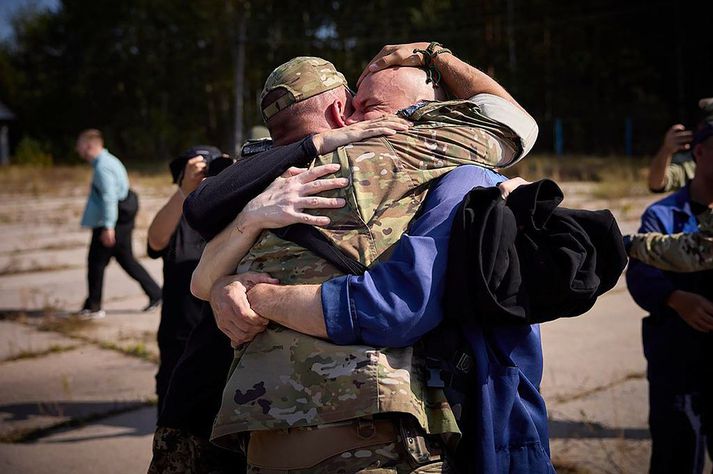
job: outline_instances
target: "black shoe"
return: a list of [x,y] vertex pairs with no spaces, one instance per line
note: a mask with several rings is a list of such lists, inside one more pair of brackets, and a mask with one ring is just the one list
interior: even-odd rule
[[162,298],[159,298],[154,300],[150,300],[149,304],[141,311],[145,312],[151,312],[155,310],[160,306],[162,302]]

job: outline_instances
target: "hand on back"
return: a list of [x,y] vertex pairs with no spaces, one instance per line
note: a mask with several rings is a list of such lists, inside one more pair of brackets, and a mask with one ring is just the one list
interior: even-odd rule
[[347,187],[350,181],[346,178],[325,178],[325,176],[335,173],[341,168],[338,164],[329,164],[314,167],[308,170],[297,168],[291,168],[282,176],[278,178],[259,195],[249,202],[242,212],[247,223],[263,229],[281,228],[294,223],[302,223],[320,226],[328,225],[331,221],[328,217],[309,214],[303,211],[310,209],[322,209],[339,208],[345,205],[344,199],[314,196],[322,192]]

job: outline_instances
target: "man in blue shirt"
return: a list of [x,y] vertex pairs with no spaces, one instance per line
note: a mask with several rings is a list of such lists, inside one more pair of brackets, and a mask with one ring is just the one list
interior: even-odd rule
[[[662,271],[632,259],[627,274],[628,288],[636,303],[651,314],[643,320],[643,345],[648,364],[647,375],[649,382],[649,421],[652,440],[651,473],[683,472],[699,473],[703,470],[706,441],[710,455],[713,451],[713,434],[710,427],[713,404],[711,361],[713,357],[713,272],[678,273]],[[697,217],[713,207],[713,125],[696,132],[691,147],[698,168],[691,183],[672,195],[651,205],[643,214],[640,232],[657,232],[666,234],[695,232],[699,226]]]
[[90,129],[82,132],[77,139],[76,150],[80,157],[90,163],[94,169],[90,192],[81,222],[82,227],[92,228],[92,237],[88,257],[88,296],[79,315],[90,320],[104,317],[105,313],[101,308],[104,271],[113,256],[127,274],[139,283],[150,300],[144,311],[154,310],[161,303],[161,289],[134,257],[132,249],[132,236],[136,214],[138,210],[138,200],[136,194],[130,190],[127,172],[121,161],[104,148],[103,139],[100,130]]
[[[450,230],[459,204],[474,186],[498,186],[505,178],[495,172],[474,166],[461,166],[432,184],[422,212],[402,237],[388,260],[373,267],[362,276],[348,275],[335,278],[320,285],[283,286],[258,283],[247,295],[252,309],[261,316],[300,331],[311,332],[321,325],[325,331],[321,336],[339,344],[366,344],[374,346],[397,347],[412,345],[443,320],[441,301],[443,296]],[[472,383],[477,385],[478,411],[472,418],[479,426],[479,433],[469,447],[476,472],[545,473],[554,472],[550,462],[546,407],[539,390],[543,367],[539,326],[505,327],[487,330],[474,325],[463,329],[476,357]],[[507,365],[492,357],[492,353],[505,354],[509,359]],[[217,307],[231,307],[222,302]]]
[[[343,276],[319,285],[284,286],[257,284],[247,296],[255,312],[266,318],[301,332],[326,338],[340,344],[364,343],[373,346],[401,347],[413,344],[443,319],[441,304],[450,230],[459,203],[474,186],[493,186],[504,179],[496,173],[474,166],[462,166],[432,184],[421,215],[416,219],[385,262],[375,266],[363,276]],[[476,356],[476,366],[473,373],[477,411],[469,418],[475,421],[478,433],[467,447],[479,472],[553,472],[549,457],[546,410],[538,389],[542,372],[542,359],[539,330],[536,326],[487,331],[477,327],[463,328]],[[230,285],[231,276],[218,281],[212,294],[223,300],[210,299],[214,307],[239,316],[245,301],[228,301],[232,298],[245,299],[231,291],[221,291],[224,285]],[[504,121],[517,123],[518,108],[495,101],[488,107]],[[355,99],[355,112],[361,120],[371,113],[383,113],[374,103]],[[490,352],[506,355],[508,361],[491,359]],[[522,134],[534,141],[534,135]],[[411,54],[413,46],[405,49]]]

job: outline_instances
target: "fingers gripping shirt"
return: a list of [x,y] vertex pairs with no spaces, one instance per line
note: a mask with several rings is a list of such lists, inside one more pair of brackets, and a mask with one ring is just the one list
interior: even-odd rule
[[[377,348],[366,346],[339,346],[280,327],[271,327],[252,341],[238,356],[223,395],[223,402],[214,428],[213,440],[228,446],[232,435],[238,432],[324,424],[384,412],[411,413],[428,432],[457,433],[457,426],[441,391],[424,387],[422,362],[414,348]],[[502,160],[504,145],[517,150],[519,137],[509,128],[481,114],[477,106],[462,100],[462,105],[450,102],[439,120],[436,105],[430,104],[428,119],[412,118],[416,125],[404,133],[358,142],[317,158],[313,165],[339,163],[341,168],[337,176],[350,178],[349,188],[326,192],[324,196],[345,198],[346,204],[342,209],[322,210],[318,213],[330,217],[331,224],[319,230],[347,253],[366,265],[372,264],[384,251],[397,242],[425,198],[428,183],[461,164],[475,164],[494,169]],[[285,284],[321,283],[339,274],[334,267],[308,250],[265,232],[240,265],[240,270],[267,272]],[[486,121],[492,129],[481,128]]]
[[631,238],[630,256],[647,264],[666,271],[683,272],[692,272],[713,269],[713,210],[710,210],[699,218],[699,228],[697,232],[689,233],[680,233],[668,235],[657,233],[634,234]]

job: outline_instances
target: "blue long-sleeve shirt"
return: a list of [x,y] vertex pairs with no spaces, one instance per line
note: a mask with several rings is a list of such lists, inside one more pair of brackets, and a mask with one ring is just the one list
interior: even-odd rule
[[[628,289],[633,298],[638,305],[652,314],[662,314],[670,311],[666,306],[665,302],[673,291],[679,286],[678,280],[688,277],[684,275],[676,275],[665,272],[631,258],[626,276]],[[687,186],[648,207],[642,216],[642,222],[639,233],[656,232],[668,234],[683,232],[688,233],[697,231],[698,227],[697,220],[690,206],[690,194],[689,187]]]
[[432,185],[419,218],[414,220],[407,233],[403,235],[388,261],[374,267],[362,276],[347,275],[325,282],[322,287],[322,303],[328,335],[337,344],[353,344],[359,342],[378,347],[402,347],[411,345],[440,323],[443,318],[441,303],[443,297],[450,231],[457,208],[467,193],[475,186],[491,187],[504,180],[503,176],[480,167],[468,165],[457,168]]
[[[501,175],[475,166],[460,166],[432,184],[421,214],[402,238],[388,260],[375,266],[362,276],[347,275],[325,282],[322,286],[322,302],[327,331],[331,340],[339,344],[363,343],[374,346],[398,347],[412,344],[443,320],[442,304],[450,232],[459,204],[474,186],[493,186],[504,179]],[[476,472],[501,473],[554,473],[549,456],[549,443],[546,406],[539,390],[543,367],[539,326],[510,326],[488,329],[473,324],[462,328],[474,356],[474,367],[471,375],[474,388],[470,419],[472,436],[466,449],[471,453]]]
[[90,192],[81,221],[82,227],[95,228],[101,227],[108,228],[114,228],[118,218],[118,202],[126,198],[129,190],[129,182],[127,172],[121,161],[110,153],[106,148],[91,162],[94,170]]

